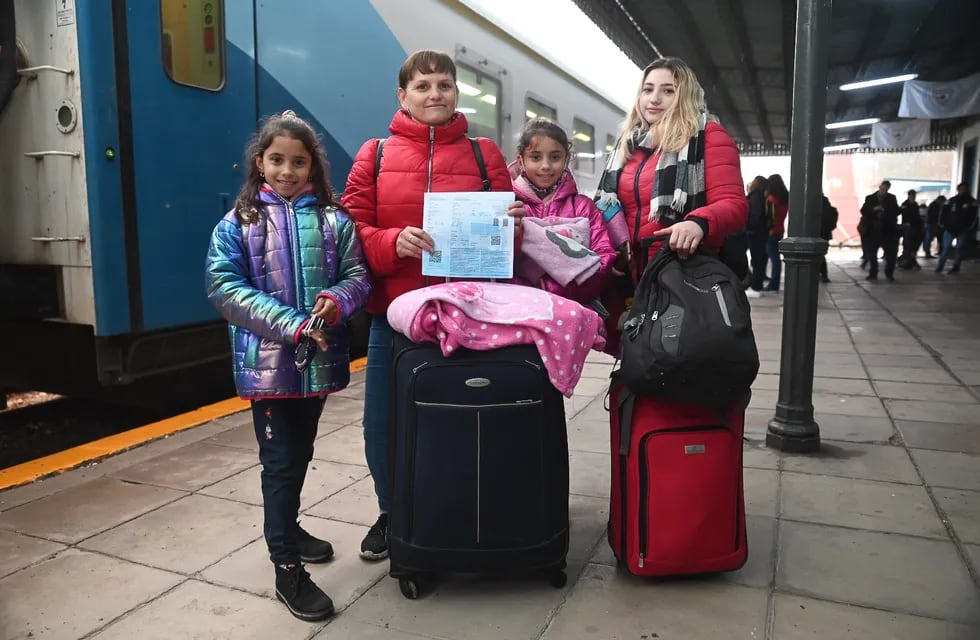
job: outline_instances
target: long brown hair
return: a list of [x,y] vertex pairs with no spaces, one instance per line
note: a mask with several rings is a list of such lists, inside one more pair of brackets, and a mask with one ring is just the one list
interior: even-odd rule
[[291,111],[287,110],[282,113],[269,116],[265,119],[257,133],[253,135],[246,146],[244,162],[245,168],[245,179],[235,203],[235,211],[240,223],[255,223],[263,204],[257,195],[265,181],[256,164],[256,159],[260,158],[278,136],[299,140],[311,156],[310,181],[319,206],[328,206],[339,209],[340,205],[333,192],[328,179],[329,167],[323,145],[318,135],[311,125]]
[[682,59],[674,57],[665,57],[653,61],[644,69],[633,106],[621,130],[619,143],[616,152],[625,161],[629,152],[629,143],[634,130],[645,130],[649,128],[640,111],[639,102],[646,79],[651,71],[662,68],[667,69],[673,74],[676,98],[670,108],[665,111],[661,120],[654,126],[658,133],[660,150],[670,152],[679,152],[691,138],[696,135],[701,125],[701,119],[706,113],[704,92],[693,71]]

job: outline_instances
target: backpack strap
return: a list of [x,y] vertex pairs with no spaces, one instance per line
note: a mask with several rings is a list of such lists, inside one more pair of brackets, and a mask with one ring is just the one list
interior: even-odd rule
[[387,138],[379,138],[375,156],[374,173],[374,177],[376,181],[380,172],[382,156],[383,156],[383,147]]
[[478,142],[476,139],[467,137],[473,149],[473,152],[481,175],[483,188],[482,190],[486,192],[491,191],[491,183],[489,179],[482,152]]
[[662,256],[666,256],[670,252],[669,243],[669,236],[650,236],[639,239],[640,249],[640,257],[641,262],[639,272],[641,277],[649,262],[648,255],[650,247],[656,243],[661,243],[659,248],[652,261],[662,260]]

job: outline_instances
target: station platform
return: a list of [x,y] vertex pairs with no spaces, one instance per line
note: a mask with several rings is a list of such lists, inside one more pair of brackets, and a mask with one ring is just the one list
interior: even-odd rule
[[961,275],[933,274],[934,261],[921,260],[923,272],[898,271],[897,282],[865,282],[855,252],[831,252],[831,284],[821,285],[813,402],[823,441],[819,454],[785,455],[764,447],[764,434],[777,399],[783,294],[770,294],[751,302],[762,365],[746,420],[745,469],[750,559],[740,571],[722,575],[670,580],[644,580],[617,570],[605,538],[609,489],[608,415],[603,402],[612,360],[593,353],[574,396],[568,401],[572,535],[567,586],[556,590],[544,580],[448,578],[418,601],[404,599],[385,562],[370,564],[358,558],[360,540],[377,515],[361,434],[363,373],[356,373],[349,389],[328,399],[302,499],[302,524],[309,532],[332,541],[337,555],[329,564],[307,566],[314,580],[333,598],[340,613],[323,624],[296,621],[273,596],[273,574],[263,539],[257,448],[249,411],[234,413],[79,468],[0,493],[0,639],[178,640],[188,638],[269,639],[463,640],[752,639],[972,640],[980,637],[980,264],[965,263]]

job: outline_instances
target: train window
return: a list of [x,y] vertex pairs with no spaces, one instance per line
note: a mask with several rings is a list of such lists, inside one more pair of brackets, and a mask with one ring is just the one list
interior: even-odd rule
[[466,115],[469,126],[469,135],[489,138],[500,144],[500,106],[501,84],[499,80],[478,70],[457,63],[457,85],[459,89],[459,100],[458,111]]
[[218,91],[224,86],[225,55],[224,20],[223,0],[160,0],[162,63],[167,76],[176,83],[207,90]]
[[556,109],[530,96],[526,96],[526,105],[525,122],[535,118],[544,118],[557,123],[557,113]]
[[604,151],[606,159],[612,154],[614,150],[616,142],[616,137],[611,134],[606,134],[606,143]]
[[576,154],[573,169],[575,171],[587,174],[595,174],[595,168],[596,147],[595,138],[595,130],[593,126],[576,117],[573,120],[573,139],[574,149]]

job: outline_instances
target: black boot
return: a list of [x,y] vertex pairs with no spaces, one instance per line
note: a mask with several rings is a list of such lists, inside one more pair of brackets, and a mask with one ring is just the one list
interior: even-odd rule
[[276,565],[276,595],[296,618],[306,621],[320,621],[334,614],[334,606],[331,600],[311,579],[308,573],[302,565]]
[[297,545],[299,549],[300,557],[301,561],[305,563],[323,563],[329,561],[334,556],[334,551],[330,542],[319,539],[305,531],[297,524]]

